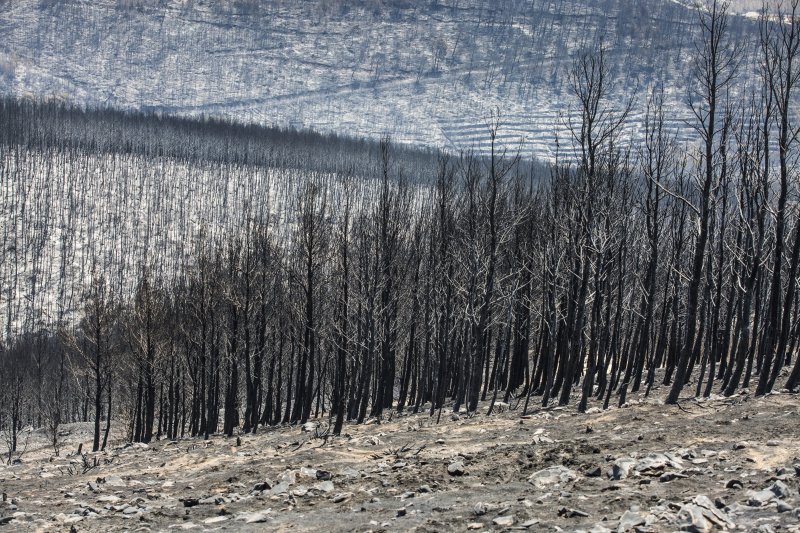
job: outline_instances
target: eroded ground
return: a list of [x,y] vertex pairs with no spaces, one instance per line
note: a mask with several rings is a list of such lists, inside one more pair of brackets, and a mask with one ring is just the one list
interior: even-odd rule
[[0,468],[0,487],[9,500],[0,504],[0,530],[155,531],[175,529],[255,531],[445,531],[527,529],[533,531],[664,531],[687,530],[800,531],[800,396],[783,393],[756,399],[745,393],[726,399],[717,398],[700,403],[686,400],[679,407],[658,405],[657,400],[634,399],[631,406],[577,415],[573,407],[538,410],[520,419],[521,408],[491,415],[453,416],[445,410],[438,425],[426,414],[395,416],[388,422],[345,426],[346,436],[324,439],[297,426],[240,436],[241,443],[215,435],[209,442],[195,439],[118,447],[96,455],[98,466],[83,474],[83,456],[64,456],[76,450],[74,439],[58,459],[46,448],[28,450],[19,463]]

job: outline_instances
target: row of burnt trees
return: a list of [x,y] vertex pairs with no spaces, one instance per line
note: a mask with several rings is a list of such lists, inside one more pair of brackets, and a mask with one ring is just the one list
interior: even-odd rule
[[[562,404],[578,399],[578,408],[626,402],[628,395],[659,383],[671,386],[665,402],[675,403],[691,381],[691,395],[733,394],[743,386],[763,395],[779,385],[794,390],[800,383],[797,277],[800,264],[800,217],[795,206],[799,130],[795,115],[800,29],[798,0],[783,18],[762,18],[758,82],[746,75],[741,46],[729,39],[726,4],[713,2],[702,12],[689,98],[698,144],[680,146],[666,124],[661,88],[647,94],[640,144],[627,143],[633,105],[611,102],[612,81],[604,49],[578,56],[569,74],[576,110],[568,124],[575,158],[554,164],[543,177],[495,142],[503,124],[497,112],[489,119],[490,157],[440,156],[434,177],[419,186],[388,140],[381,141],[369,162],[340,165],[338,173],[285,171],[293,184],[272,195],[252,183],[272,183],[252,169],[223,165],[203,169],[227,183],[216,191],[227,200],[207,205],[239,210],[237,221],[178,231],[173,217],[149,218],[146,227],[165,234],[176,232],[185,252],[166,262],[149,248],[138,245],[136,259],[120,264],[96,259],[86,267],[90,281],[74,321],[63,315],[45,327],[9,317],[3,352],[0,422],[12,440],[21,424],[50,425],[56,442],[60,422],[93,419],[95,450],[105,446],[114,417],[135,441],[256,430],[260,427],[327,416],[336,435],[345,423],[410,410],[439,416],[444,408],[474,412],[484,400],[490,413],[498,401],[522,406]],[[18,289],[3,279],[9,309]],[[133,241],[104,254],[123,253]]]

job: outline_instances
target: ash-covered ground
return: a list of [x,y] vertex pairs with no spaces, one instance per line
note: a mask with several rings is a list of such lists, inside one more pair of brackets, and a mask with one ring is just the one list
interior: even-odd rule
[[89,429],[80,425],[63,427],[65,451],[55,458],[43,431],[20,437],[29,447],[18,462],[0,467],[0,488],[8,500],[0,504],[0,531],[165,531],[185,528],[200,531],[445,531],[526,529],[532,531],[800,531],[800,397],[785,392],[754,399],[747,391],[730,398],[714,397],[706,401],[684,400],[678,407],[660,404],[661,391],[655,390],[650,399],[634,398],[627,407],[577,414],[573,406],[538,409],[521,418],[521,407],[500,405],[501,412],[486,416],[486,404],[473,416],[443,412],[439,424],[426,413],[395,415],[389,420],[345,427],[346,436],[324,438],[324,427],[285,427],[232,438],[164,440],[145,445],[114,443],[106,453],[75,455],[79,440],[89,449]]

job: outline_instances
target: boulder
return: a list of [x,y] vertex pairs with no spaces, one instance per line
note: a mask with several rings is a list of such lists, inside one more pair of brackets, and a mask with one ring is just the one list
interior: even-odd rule
[[465,473],[463,462],[459,461],[453,461],[447,468],[448,474],[451,476],[461,476]]
[[636,465],[636,461],[628,457],[618,459],[615,461],[608,476],[613,480],[619,480],[626,479],[632,472]]
[[529,482],[538,488],[545,488],[556,484],[567,483],[574,480],[578,477],[575,471],[563,466],[559,465],[540,470],[531,475],[528,479]]

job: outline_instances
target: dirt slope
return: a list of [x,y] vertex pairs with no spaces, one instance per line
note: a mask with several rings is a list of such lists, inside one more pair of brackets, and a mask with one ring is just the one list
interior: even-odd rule
[[28,451],[20,463],[0,468],[0,490],[9,496],[0,506],[0,530],[98,531],[178,529],[256,531],[444,531],[526,529],[533,531],[663,531],[688,530],[800,531],[800,397],[781,393],[758,399],[744,393],[729,399],[715,398],[701,403],[686,400],[678,407],[661,406],[654,400],[635,400],[631,406],[577,415],[573,407],[538,410],[520,419],[520,411],[501,406],[501,414],[468,416],[443,413],[439,424],[426,414],[394,416],[393,420],[346,428],[347,436],[326,439],[297,427],[276,429],[231,439],[216,436],[208,441],[191,439],[121,447],[97,455],[98,466],[83,474],[81,455],[51,459],[46,448]]

